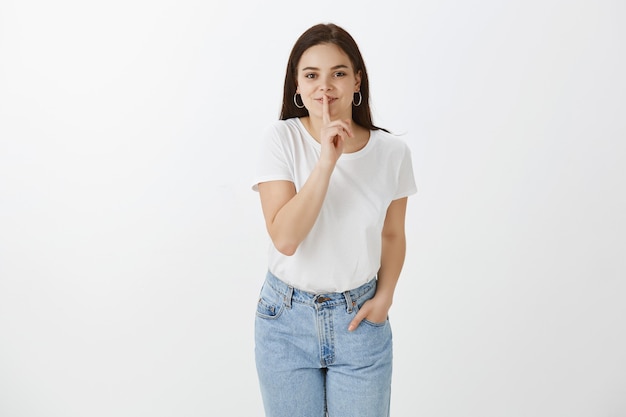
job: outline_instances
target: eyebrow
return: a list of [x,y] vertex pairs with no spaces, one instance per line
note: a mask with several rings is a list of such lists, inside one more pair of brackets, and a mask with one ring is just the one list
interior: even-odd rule
[[[331,68],[331,70],[334,70],[344,68],[348,69],[350,68],[346,65],[342,64],[338,65],[337,65]],[[319,68],[315,67],[306,67],[302,69],[302,71],[306,71],[311,70],[319,71]]]

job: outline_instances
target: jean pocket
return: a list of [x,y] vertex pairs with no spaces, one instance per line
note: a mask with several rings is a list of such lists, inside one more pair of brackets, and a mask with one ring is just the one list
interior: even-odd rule
[[376,322],[373,322],[366,319],[363,319],[362,322],[363,323],[373,327],[381,327],[385,326],[388,322],[388,317],[384,322],[379,322],[381,323]]
[[281,296],[273,291],[272,289],[265,285],[264,285],[258,300],[256,314],[258,317],[266,319],[276,319],[281,315],[284,309],[284,302]]
[[[355,310],[355,315],[359,311],[366,302],[373,297],[374,293],[372,292],[361,298],[357,300],[354,304]],[[366,318],[362,320],[362,323],[372,327],[378,328],[383,327],[388,323],[389,317],[387,316],[383,322],[377,322],[371,321]]]

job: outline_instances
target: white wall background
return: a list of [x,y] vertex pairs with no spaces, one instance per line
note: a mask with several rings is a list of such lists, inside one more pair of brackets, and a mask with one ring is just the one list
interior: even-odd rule
[[253,320],[256,297],[265,272],[266,237],[257,195],[249,189],[259,132],[278,116],[286,58],[297,36],[314,23],[332,21],[348,29],[360,45],[370,72],[375,122],[405,136],[412,149],[419,193],[408,202],[408,258],[391,314],[395,341],[393,416],[536,417],[617,417],[626,415],[626,176],[624,168],[626,153],[626,5],[623,1],[491,0],[296,2],[130,0],[105,2],[4,0],[0,2],[0,416],[5,417],[77,417],[262,416],[253,358]]

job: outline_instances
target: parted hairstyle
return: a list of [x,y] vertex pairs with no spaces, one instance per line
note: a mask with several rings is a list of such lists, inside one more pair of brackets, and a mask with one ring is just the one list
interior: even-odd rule
[[304,117],[309,115],[307,108],[297,108],[294,102],[294,97],[297,87],[297,66],[304,52],[310,47],[321,44],[333,44],[337,46],[347,54],[352,64],[355,73],[361,72],[361,81],[360,90],[362,97],[362,101],[359,106],[352,105],[352,117],[354,122],[370,130],[387,130],[373,125],[369,101],[369,85],[367,71],[362,56],[354,39],[346,30],[334,24],[318,24],[305,31],[298,39],[294,45],[290,54],[286,70],[283,100],[280,119],[284,120],[295,117]]

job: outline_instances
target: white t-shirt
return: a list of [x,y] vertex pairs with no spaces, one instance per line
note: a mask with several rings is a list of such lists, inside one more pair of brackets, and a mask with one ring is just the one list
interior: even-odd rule
[[[276,277],[296,288],[315,293],[341,292],[356,288],[375,277],[380,267],[382,230],[388,206],[394,200],[411,195],[417,191],[414,178],[410,150],[405,141],[381,130],[373,130],[365,147],[358,151],[341,155],[331,176],[329,187],[317,221],[292,256],[282,255],[270,242],[269,255],[269,269]],[[276,180],[285,180],[294,182],[297,193],[305,183],[319,158],[321,146],[306,130],[299,118],[274,122],[266,132],[256,175],[252,189],[258,192],[258,183]]]

